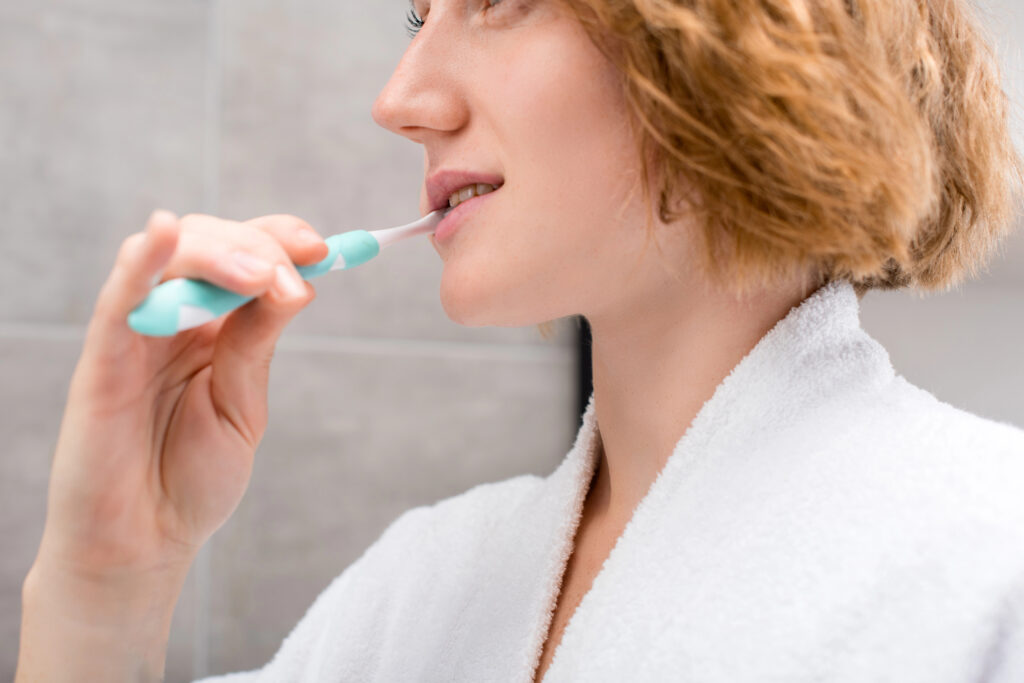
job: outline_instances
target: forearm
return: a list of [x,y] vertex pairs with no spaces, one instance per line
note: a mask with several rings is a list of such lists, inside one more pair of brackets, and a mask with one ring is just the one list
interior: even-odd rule
[[167,644],[173,612],[187,573],[187,568],[169,572],[161,578],[127,585],[70,577],[33,567],[23,585],[21,636],[15,683],[54,683],[68,681],[101,681],[113,683],[137,683],[163,680]]

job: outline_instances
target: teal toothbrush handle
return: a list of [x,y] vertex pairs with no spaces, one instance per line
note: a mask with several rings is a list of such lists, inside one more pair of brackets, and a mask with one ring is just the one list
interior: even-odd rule
[[[146,336],[172,336],[180,331],[201,325],[241,306],[255,297],[244,296],[202,280],[186,278],[176,278],[157,285],[145,300],[128,315],[128,326],[135,331]],[[353,268],[377,256],[380,250],[379,242],[367,230],[354,230],[325,238],[329,251],[328,256],[316,264],[295,267],[304,280],[310,280],[333,270]]]

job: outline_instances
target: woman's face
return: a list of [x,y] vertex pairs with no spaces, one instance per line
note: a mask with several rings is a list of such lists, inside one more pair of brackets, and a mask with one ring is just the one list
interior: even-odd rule
[[[425,22],[373,106],[373,117],[380,125],[425,146],[425,178],[439,170],[454,169],[498,176],[504,185],[483,200],[454,233],[441,242],[429,237],[444,263],[441,285],[441,303],[451,320],[464,325],[524,326],[579,313],[589,316],[624,308],[656,291],[663,296],[665,275],[652,275],[648,252],[638,264],[644,239],[643,201],[639,191],[639,169],[616,71],[593,44],[569,10],[553,0],[415,0],[416,12]],[[425,185],[420,196],[421,216],[431,211]]]

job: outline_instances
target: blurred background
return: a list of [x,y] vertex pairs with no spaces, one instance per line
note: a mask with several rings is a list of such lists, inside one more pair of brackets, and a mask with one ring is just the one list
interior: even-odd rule
[[[239,220],[275,213],[295,214],[324,234],[402,224],[416,218],[423,167],[422,148],[375,125],[369,111],[409,42],[404,26],[408,0],[40,0],[30,3],[2,0],[0,11],[0,431],[8,444],[0,465],[0,678],[13,678],[18,648],[21,585],[42,537],[50,463],[70,379],[96,295],[124,238],[141,229],[153,208],[206,213]],[[557,321],[554,338],[545,341],[535,328],[465,328],[448,321],[437,297],[441,263],[425,237],[410,239],[360,268],[316,281],[317,300],[298,316],[283,335],[270,375],[270,422],[257,456],[249,490],[235,513],[197,558],[175,612],[165,680],[187,682],[204,675],[255,668],[267,662],[319,592],[361,554],[402,511],[521,473],[550,474],[573,443],[589,381],[586,329],[574,317]],[[986,417],[1024,427],[1024,231],[1016,232],[984,276],[952,292],[928,294],[870,292],[861,304],[862,325],[889,350],[895,370],[944,401]],[[996,41],[1014,108],[1014,123],[1020,145],[1024,63],[1016,43],[1024,33],[1024,7],[1016,0],[977,0],[976,5]]]

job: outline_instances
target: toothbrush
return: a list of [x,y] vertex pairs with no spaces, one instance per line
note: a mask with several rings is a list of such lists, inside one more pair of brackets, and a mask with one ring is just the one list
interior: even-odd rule
[[[144,301],[128,315],[128,326],[138,333],[149,336],[172,336],[178,332],[201,325],[243,305],[255,297],[241,295],[201,280],[186,278],[175,278],[156,286]],[[309,280],[334,270],[350,269],[376,257],[382,248],[410,236],[432,232],[451,208],[445,207],[428,214],[417,221],[398,227],[371,231],[354,230],[324,238],[329,248],[328,256],[316,264],[295,267],[304,280]]]

